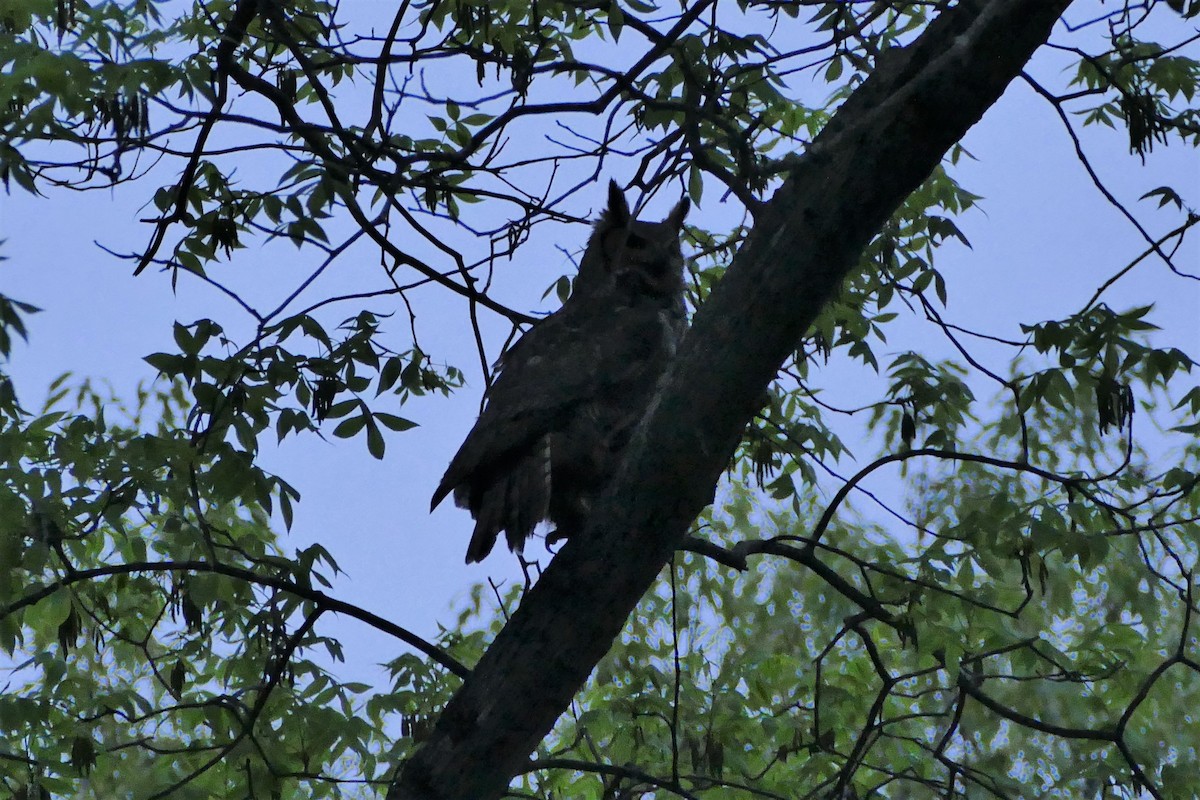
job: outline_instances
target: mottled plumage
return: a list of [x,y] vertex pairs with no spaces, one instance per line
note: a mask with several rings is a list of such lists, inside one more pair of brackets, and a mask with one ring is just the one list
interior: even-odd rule
[[608,208],[597,223],[582,259],[572,295],[558,311],[535,324],[503,355],[480,417],[451,462],[431,501],[434,508],[452,491],[457,505],[469,509],[476,523],[466,557],[467,562],[481,561],[491,550],[501,530],[511,550],[519,551],[538,523],[549,518],[555,526],[555,539],[569,536],[583,525],[594,501],[618,465],[622,451],[643,414],[686,326],[680,234],[689,203],[682,201],[663,222],[635,221],[616,183],[609,186]]

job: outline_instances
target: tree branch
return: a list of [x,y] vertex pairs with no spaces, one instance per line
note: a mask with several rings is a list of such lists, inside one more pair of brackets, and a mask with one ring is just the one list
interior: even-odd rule
[[402,627],[371,612],[332,597],[320,591],[274,576],[262,574],[240,567],[215,562],[197,561],[135,562],[76,571],[57,580],[39,587],[9,604],[0,607],[0,620],[20,609],[30,607],[52,595],[60,589],[74,584],[119,575],[146,572],[187,572],[220,574],[256,585],[265,586],[291,594],[314,603],[318,609],[331,611],[357,619],[414,647],[458,677],[467,677],[469,669],[440,648]]
[[758,216],[753,233],[696,317],[661,392],[631,444],[624,465],[585,529],[563,547],[443,712],[425,745],[406,763],[388,795],[393,800],[488,800],[499,797],[582,685],[680,543],[697,514],[708,504],[746,425],[758,409],[761,394],[885,221],[1005,90],[1069,4],[1069,0],[966,0],[939,15],[911,45],[885,53],[877,70],[849,97]]

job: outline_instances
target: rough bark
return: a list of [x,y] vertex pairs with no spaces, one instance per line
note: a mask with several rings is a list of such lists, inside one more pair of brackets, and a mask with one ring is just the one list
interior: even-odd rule
[[752,234],[695,318],[661,394],[631,446],[624,468],[584,532],[563,547],[440,717],[428,741],[403,767],[389,800],[482,800],[499,797],[609,648],[638,601],[682,541],[691,522],[708,503],[763,390],[885,221],[1003,92],[1048,34],[1071,0],[966,0],[940,14],[910,46],[887,54],[873,75],[848,99],[798,162],[791,176],[759,213]]

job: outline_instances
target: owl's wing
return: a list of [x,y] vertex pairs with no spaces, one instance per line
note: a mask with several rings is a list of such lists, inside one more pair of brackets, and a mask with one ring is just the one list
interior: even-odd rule
[[451,462],[431,502],[435,508],[451,491],[480,471],[489,472],[518,457],[560,426],[563,418],[583,399],[591,395],[602,378],[596,367],[602,347],[590,330],[589,320],[572,320],[569,315],[556,314],[540,322],[513,345],[500,360],[500,369],[487,394],[483,411]]
[[511,546],[518,547],[547,513],[550,499],[549,470],[549,436],[565,428],[578,407],[609,387],[620,384],[645,366],[647,358],[660,349],[665,330],[657,312],[592,313],[595,306],[552,314],[529,331],[501,358],[500,370],[487,395],[485,409],[449,465],[431,501],[434,508],[453,490],[457,504],[470,509],[477,523],[467,557],[469,562],[482,559],[490,550],[500,529],[507,532]]

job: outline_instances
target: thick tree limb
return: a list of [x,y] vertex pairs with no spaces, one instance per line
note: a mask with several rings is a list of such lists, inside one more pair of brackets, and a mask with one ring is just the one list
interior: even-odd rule
[[444,711],[425,746],[406,764],[388,796],[394,800],[487,800],[501,793],[576,694],[706,504],[766,386],[884,222],[996,100],[1048,34],[1071,0],[965,0],[941,14],[912,45],[885,55],[876,71],[845,103],[797,164],[790,178],[757,215],[755,230],[696,317],[662,392],[630,448],[624,469],[585,531],[563,547]]

